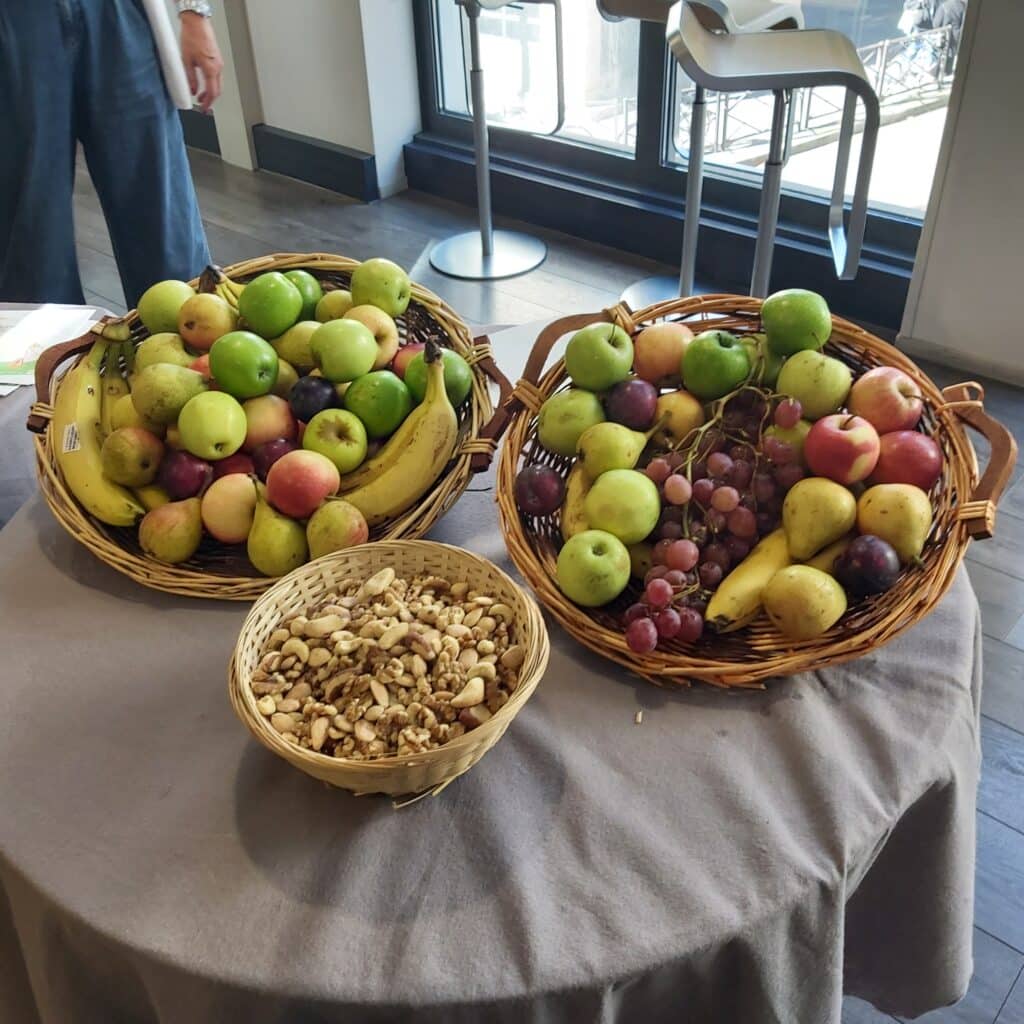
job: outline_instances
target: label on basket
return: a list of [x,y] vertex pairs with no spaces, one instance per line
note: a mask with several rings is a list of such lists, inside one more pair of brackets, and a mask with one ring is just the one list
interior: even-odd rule
[[81,444],[78,429],[76,423],[68,423],[64,429],[62,443],[62,453],[66,454],[77,451],[81,449]]

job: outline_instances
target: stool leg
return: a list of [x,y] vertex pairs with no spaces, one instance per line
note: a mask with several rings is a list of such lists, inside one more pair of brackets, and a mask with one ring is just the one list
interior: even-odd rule
[[786,155],[787,109],[792,95],[786,91],[780,90],[775,92],[769,154],[764,170],[762,192],[750,294],[754,297],[765,297],[768,293],[770,276],[780,201],[782,173]]
[[475,3],[466,7],[469,22],[471,57],[470,77],[472,106],[472,115],[476,169],[477,198],[482,251],[485,258],[493,253],[493,225],[491,205],[489,155],[489,142],[484,93],[484,82],[480,55],[479,22],[480,9]]
[[679,289],[679,296],[686,297],[693,294],[702,191],[706,113],[705,91],[702,86],[696,85],[691,115],[684,224]]

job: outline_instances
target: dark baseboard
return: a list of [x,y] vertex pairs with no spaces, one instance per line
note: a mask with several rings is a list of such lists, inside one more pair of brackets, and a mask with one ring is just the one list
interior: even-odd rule
[[[672,264],[679,264],[684,210],[682,174],[678,195],[641,190],[566,167],[551,167],[491,153],[493,205],[497,213]],[[772,290],[799,285],[820,292],[838,314],[897,329],[901,322],[914,259],[910,238],[887,237],[882,243],[866,241],[857,279],[845,282],[836,279],[823,218],[820,230],[785,218],[785,203],[781,212],[773,263]],[[757,228],[757,214],[717,203],[709,187],[702,209],[697,275],[720,288],[748,294]],[[410,187],[464,203],[475,203],[475,168],[471,147],[424,133],[404,148],[405,168]]]
[[380,198],[375,161],[372,155],[332,143],[258,123],[252,129],[258,166],[262,169],[273,171],[367,202]]
[[220,148],[216,125],[214,118],[195,109],[179,111],[185,142],[187,146],[220,155]]

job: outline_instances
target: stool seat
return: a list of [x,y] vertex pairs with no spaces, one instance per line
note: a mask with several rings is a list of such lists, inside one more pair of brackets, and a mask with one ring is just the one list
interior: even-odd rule
[[803,28],[804,20],[800,0],[700,0],[700,6],[710,10],[721,24],[721,29],[733,35],[782,28]]

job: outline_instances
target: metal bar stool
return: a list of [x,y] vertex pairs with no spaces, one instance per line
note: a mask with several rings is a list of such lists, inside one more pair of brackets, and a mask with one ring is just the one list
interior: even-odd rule
[[[697,87],[691,133],[691,155],[688,173],[684,241],[678,294],[692,294],[703,166],[703,89],[727,92],[770,90],[775,94],[768,160],[765,167],[750,294],[764,297],[768,290],[781,191],[781,180],[788,149],[788,110],[793,89],[840,85],[846,90],[828,224],[829,239],[838,276],[845,281],[856,275],[866,222],[869,183],[879,125],[879,103],[853,45],[840,33],[819,30],[769,31],[732,35],[708,29],[707,2],[699,4],[678,0],[668,14],[667,41],[672,54]],[[848,231],[844,226],[845,185],[858,96],[865,106],[864,133]],[[629,289],[623,298],[635,309],[675,294],[673,284],[654,286],[655,279],[648,279]],[[600,0],[606,6],[629,7],[631,0]],[[639,0],[649,11],[653,0]]]
[[[545,242],[524,233],[493,229],[490,183],[489,142],[480,51],[479,18],[482,10],[495,10],[508,5],[514,0],[454,0],[465,9],[469,26],[471,103],[474,141],[479,230],[459,234],[437,244],[430,252],[430,263],[436,270],[453,277],[478,280],[491,280],[515,276],[533,269],[544,261],[547,250]],[[546,4],[553,7],[555,18],[557,94],[557,120],[551,135],[560,130],[564,121],[565,111],[561,0],[515,0],[521,4]]]

